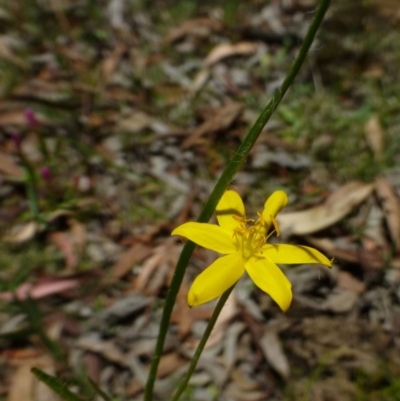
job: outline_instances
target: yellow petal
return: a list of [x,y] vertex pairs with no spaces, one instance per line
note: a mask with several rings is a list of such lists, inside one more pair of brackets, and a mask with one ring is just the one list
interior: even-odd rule
[[332,268],[332,262],[326,257],[316,249],[304,246],[291,245],[283,244],[267,244],[262,247],[262,250],[267,256],[270,259],[275,263],[282,264],[321,264]]
[[264,209],[262,213],[266,226],[266,231],[268,231],[272,223],[271,216],[275,217],[281,210],[287,204],[288,200],[286,193],[280,190],[273,193],[267,200],[264,205]]
[[188,302],[189,306],[197,306],[213,300],[219,296],[239,280],[244,272],[244,262],[240,252],[236,252],[232,254],[220,257],[207,268],[196,278],[191,287],[188,294]]
[[266,258],[252,257],[245,263],[245,269],[251,278],[258,287],[269,295],[279,306],[284,313],[287,310],[291,304],[292,298],[291,284],[278,266],[277,266],[271,261]]
[[232,216],[235,216],[240,219],[240,218],[245,219],[245,208],[243,204],[242,200],[238,193],[232,190],[227,190],[222,197],[218,204],[216,208],[216,214],[219,225],[225,229],[232,231],[240,225],[240,221],[239,221]]
[[222,228],[215,224],[191,222],[189,222],[177,227],[170,235],[179,235],[188,239],[205,248],[210,249],[222,254],[228,254],[236,252],[237,248],[235,244],[232,232],[230,232]]

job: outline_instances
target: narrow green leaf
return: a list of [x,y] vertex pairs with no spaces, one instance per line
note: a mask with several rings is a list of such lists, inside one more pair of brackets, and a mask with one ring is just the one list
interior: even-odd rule
[[41,370],[37,368],[32,368],[31,370],[33,374],[37,377],[37,379],[43,382],[64,400],[67,401],[85,401],[75,394],[70,391],[60,378],[49,375]]
[[33,332],[38,335],[42,343],[47,349],[57,360],[62,361],[66,360],[66,356],[64,351],[58,342],[50,338],[43,329],[42,319],[42,315],[36,301],[30,298],[27,299],[19,303],[21,309],[27,316]]
[[103,400],[108,401],[112,401],[112,398],[108,395],[102,390],[101,389],[92,379],[88,377],[88,381],[93,388],[94,390]]

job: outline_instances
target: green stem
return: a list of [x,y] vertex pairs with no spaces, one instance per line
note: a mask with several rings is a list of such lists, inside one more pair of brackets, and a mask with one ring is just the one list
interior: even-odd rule
[[191,360],[189,367],[186,374],[177,389],[175,394],[171,400],[172,401],[177,401],[180,397],[185,389],[195,369],[199,359],[210,335],[214,327],[218,317],[221,311],[234,287],[233,285],[226,291],[222,294],[215,308],[204,333]]
[[36,222],[40,222],[40,215],[38,202],[37,191],[37,185],[36,179],[35,172],[32,166],[22,153],[21,153],[20,157],[23,165],[25,168],[25,180],[26,192],[31,213],[33,218]]
[[[246,159],[265,125],[277,107],[300,70],[305,60],[312,43],[325,14],[330,4],[330,0],[321,0],[301,47],[298,55],[289,73],[280,87],[274,94],[272,99],[262,112],[246,136],[216,184],[201,212],[197,221],[200,222],[207,222],[212,215],[218,202],[242,164]],[[194,243],[188,240],[183,249],[179,259],[167,293],[163,313],[160,324],[160,329],[145,390],[144,401],[153,401],[153,390],[158,366],[162,353],[171,315],[180,286],[190,258],[195,247]]]

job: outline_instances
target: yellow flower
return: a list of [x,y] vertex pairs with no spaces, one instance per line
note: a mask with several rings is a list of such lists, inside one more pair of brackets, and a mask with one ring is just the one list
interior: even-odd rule
[[[291,304],[292,296],[291,283],[276,264],[320,264],[332,267],[332,262],[315,249],[304,246],[265,243],[274,232],[279,236],[279,227],[275,217],[287,203],[287,195],[282,191],[276,191],[265,202],[263,211],[258,213],[258,220],[246,219],[245,210],[242,200],[236,191],[227,189],[216,208],[216,214],[219,225],[207,223],[188,222],[179,226],[173,231],[171,235],[179,235],[188,239],[199,245],[224,255],[217,259],[196,278],[191,287],[188,294],[188,306],[197,306],[210,301],[219,296],[239,280],[246,271],[257,286],[271,297],[283,311],[287,310]],[[268,234],[272,225],[275,229]]]

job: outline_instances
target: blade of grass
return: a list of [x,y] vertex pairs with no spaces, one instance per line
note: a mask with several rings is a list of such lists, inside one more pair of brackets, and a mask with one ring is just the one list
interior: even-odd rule
[[88,377],[88,381],[91,386],[95,392],[96,393],[105,401],[113,401],[113,399],[104,392],[92,379]]
[[19,303],[22,311],[26,314],[29,321],[31,327],[31,331],[38,335],[42,343],[51,354],[59,361],[66,361],[66,355],[64,351],[60,345],[55,341],[49,337],[43,329],[42,319],[42,315],[38,307],[36,302],[32,299],[28,298],[28,299]]
[[37,378],[39,380],[46,384],[49,387],[65,401],[86,401],[75,394],[70,391],[60,378],[54,377],[48,374],[37,368],[32,368],[32,372]]

